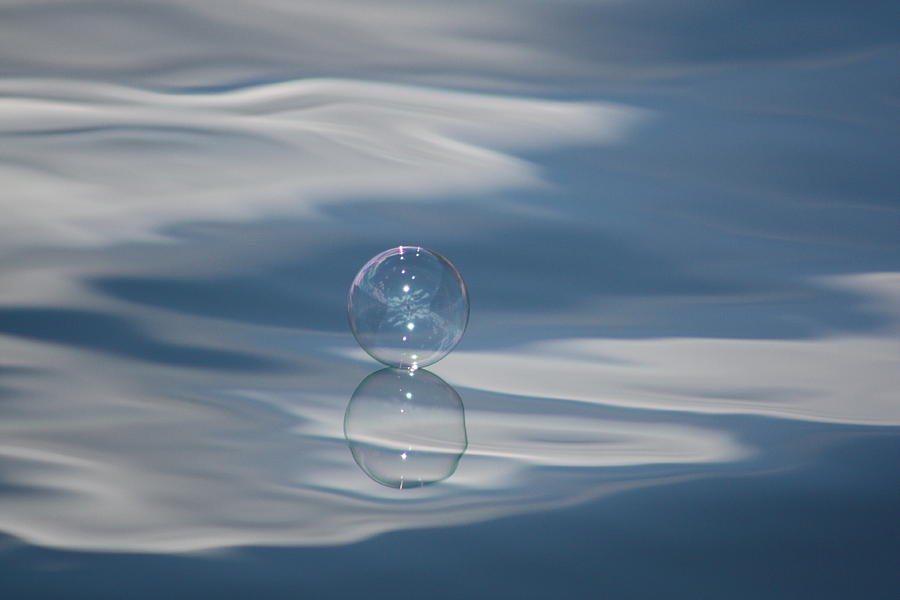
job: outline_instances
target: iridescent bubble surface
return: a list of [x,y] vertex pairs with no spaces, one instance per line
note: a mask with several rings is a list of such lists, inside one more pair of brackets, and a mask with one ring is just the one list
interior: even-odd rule
[[433,364],[451,352],[462,337],[468,321],[469,303],[466,287],[458,271],[446,258],[431,250],[415,246],[398,246],[382,252],[366,263],[356,276],[350,289],[348,300],[348,317],[353,334],[361,347],[375,359],[391,367],[414,368]]
[[386,368],[369,375],[357,387],[347,407],[344,422],[344,433],[354,459],[361,469],[373,480],[383,485],[400,489],[423,486],[444,480],[454,473],[468,445],[463,404],[458,393],[439,377],[423,369],[413,370]]

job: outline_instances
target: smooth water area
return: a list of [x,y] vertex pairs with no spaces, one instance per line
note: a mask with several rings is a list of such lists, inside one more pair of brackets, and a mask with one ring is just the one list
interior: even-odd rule
[[[388,2],[211,2],[37,3],[12,0],[0,8],[0,598],[385,598],[405,594],[436,598],[894,598],[900,585],[900,200],[896,9],[893,4],[685,2]],[[465,279],[471,310],[465,336],[451,353],[405,385],[360,349],[347,325],[347,293],[357,271],[374,254],[401,244],[431,248],[450,259]]]

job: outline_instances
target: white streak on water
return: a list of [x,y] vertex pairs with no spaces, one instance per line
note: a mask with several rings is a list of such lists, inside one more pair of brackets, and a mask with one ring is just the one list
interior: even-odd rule
[[29,0],[6,0],[0,4],[0,54],[6,74],[115,81],[161,86],[207,86],[244,80],[279,79],[297,75],[392,76],[412,79],[437,74],[477,77],[482,83],[561,72],[579,62],[529,42],[529,34],[544,26],[539,6],[463,1],[449,3],[436,0],[391,0],[374,5],[366,0],[317,1],[313,0],[198,0],[187,3],[179,0],[131,0],[109,3],[74,0],[63,2],[33,2]]
[[347,80],[297,80],[213,94],[166,94],[102,83],[55,80],[3,80],[0,85],[0,176],[4,184],[4,218],[0,225],[0,246],[46,244],[99,244],[155,238],[160,226],[192,220],[247,220],[272,215],[311,215],[321,204],[351,197],[362,200],[390,197],[422,200],[448,194],[459,195],[536,184],[540,178],[534,167],[509,151],[583,142],[615,142],[641,117],[642,111],[619,105],[526,99]]
[[343,396],[332,390],[353,386],[362,372],[339,360],[320,375],[265,377],[180,371],[0,338],[0,353],[14,349],[25,365],[45,365],[50,373],[17,379],[23,395],[5,400],[5,419],[0,425],[0,457],[6,485],[27,490],[27,502],[18,494],[0,495],[0,529],[33,543],[56,547],[122,551],[174,552],[259,544],[314,545],[347,543],[392,530],[462,524],[575,503],[615,492],[670,481],[673,475],[644,476],[632,482],[618,477],[608,468],[655,464],[690,465],[738,460],[751,452],[725,432],[674,423],[608,418],[589,407],[560,413],[549,400],[515,411],[470,402],[466,414],[470,445],[457,472],[446,482],[424,489],[400,492],[374,484],[356,467],[345,444],[341,425],[350,389]]
[[842,334],[807,340],[763,339],[668,338],[626,340],[591,338],[549,341],[495,353],[457,352],[441,363],[442,373],[453,384],[492,391],[636,408],[721,414],[751,414],[813,421],[878,425],[900,425],[900,340],[900,273],[877,273],[830,278],[831,286],[869,296],[872,308],[891,318],[892,325],[874,334]]

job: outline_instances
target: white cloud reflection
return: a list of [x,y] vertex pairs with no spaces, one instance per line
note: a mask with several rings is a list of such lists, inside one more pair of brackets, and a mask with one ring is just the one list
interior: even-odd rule
[[4,183],[4,218],[0,226],[1,244],[96,244],[154,238],[154,229],[167,224],[195,220],[245,220],[273,215],[310,215],[319,204],[345,198],[432,198],[451,193],[457,195],[538,183],[539,176],[533,165],[510,154],[508,150],[586,142],[613,142],[642,116],[639,110],[613,104],[566,102],[518,98],[346,80],[297,80],[218,93],[166,94],[108,84],[55,80],[8,80],[0,81],[0,134],[15,143],[0,145],[0,176]]
[[178,552],[244,545],[322,545],[348,543],[380,533],[409,528],[456,525],[569,504],[618,491],[669,481],[673,473],[630,479],[608,468],[645,465],[685,465],[736,460],[750,452],[727,433],[700,426],[611,417],[589,406],[560,408],[551,401],[530,401],[510,410],[509,402],[470,401],[465,410],[470,446],[452,478],[428,488],[399,492],[373,483],[355,465],[342,434],[343,415],[349,396],[335,393],[343,380],[352,388],[361,371],[351,363],[336,361],[330,373],[300,377],[208,375],[162,368],[0,338],[0,350],[14,351],[24,365],[45,365],[49,372],[17,378],[19,394],[5,400],[0,432],[0,457],[6,485],[23,493],[0,494],[0,529],[32,543],[56,547],[118,551]]
[[835,287],[867,296],[872,309],[889,318],[892,324],[875,334],[842,334],[813,339],[758,339],[674,338],[626,340],[591,338],[549,341],[498,353],[456,352],[442,363],[442,372],[449,382],[499,392],[639,408],[722,414],[751,414],[813,421],[878,425],[900,425],[900,404],[897,400],[900,387],[900,273],[878,273],[829,278],[828,282]]
[[336,2],[265,0],[196,1],[189,4],[173,0],[135,0],[109,5],[77,0],[61,4],[8,0],[0,8],[0,53],[10,74],[44,75],[170,86],[206,86],[245,80],[273,79],[329,73],[344,76],[393,74],[407,79],[439,73],[503,80],[530,74],[546,74],[566,68],[578,62],[546,48],[526,42],[541,25],[541,11],[525,5],[515,6],[467,1],[449,3],[436,1],[390,0],[374,5],[366,0],[343,0]]

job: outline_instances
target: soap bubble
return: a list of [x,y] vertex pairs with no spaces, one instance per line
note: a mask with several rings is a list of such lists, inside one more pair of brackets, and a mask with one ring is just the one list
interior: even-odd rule
[[353,334],[361,347],[375,359],[391,367],[415,368],[433,364],[448,354],[460,341],[468,322],[469,302],[465,284],[455,267],[440,254],[424,248],[412,246],[399,246],[382,252],[366,263],[356,276],[351,286],[348,299],[348,317]]
[[369,375],[357,387],[347,407],[344,420],[344,433],[355,462],[370,478],[383,485],[401,489],[423,486],[443,480],[453,474],[467,446],[464,408],[458,393],[440,378],[424,369],[412,370],[386,368]]

